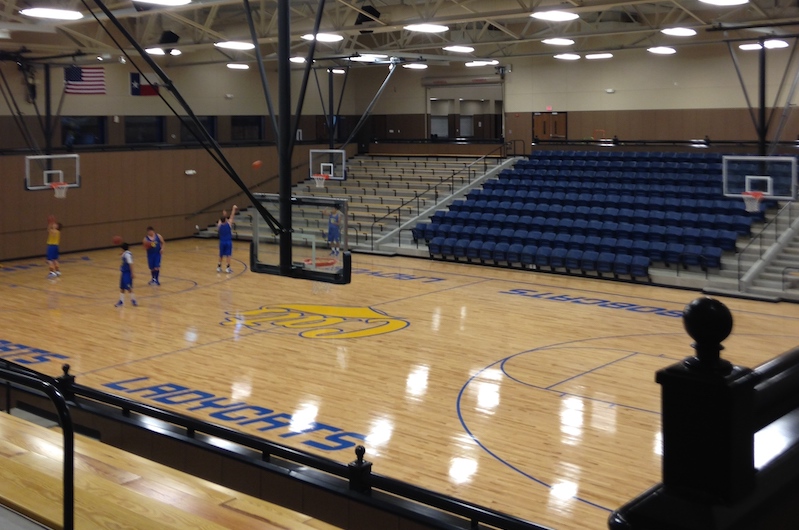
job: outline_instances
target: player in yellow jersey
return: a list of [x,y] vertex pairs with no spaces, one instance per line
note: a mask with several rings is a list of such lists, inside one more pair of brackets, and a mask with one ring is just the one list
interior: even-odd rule
[[62,227],[61,223],[56,222],[55,216],[51,216],[48,220],[48,226],[47,249],[46,256],[49,268],[49,278],[54,278],[61,275],[58,262],[59,256],[60,232]]

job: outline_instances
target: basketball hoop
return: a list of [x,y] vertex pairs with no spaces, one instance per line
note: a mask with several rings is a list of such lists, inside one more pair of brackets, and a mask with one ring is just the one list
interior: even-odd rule
[[307,258],[303,260],[304,268],[309,270],[328,271],[332,271],[336,266],[338,262],[335,258],[331,257],[324,257],[322,258]]
[[317,188],[324,188],[325,186],[325,181],[329,179],[329,175],[327,174],[313,174],[312,177],[314,179]]
[[742,193],[742,197],[744,201],[746,211],[752,213],[756,213],[760,211],[760,203],[764,196],[764,193],[756,191],[748,191]]
[[68,184],[63,182],[54,182],[49,185],[54,190],[55,198],[60,199],[65,199],[67,194]]

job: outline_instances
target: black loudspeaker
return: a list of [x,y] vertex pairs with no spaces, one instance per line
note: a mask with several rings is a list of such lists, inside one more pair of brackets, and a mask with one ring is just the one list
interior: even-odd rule
[[[380,18],[380,12],[374,7],[370,5],[364,5],[361,10],[371,15],[375,18]],[[355,21],[355,25],[359,25],[363,24],[367,22],[371,22],[373,19],[362,13],[359,13]],[[370,30],[361,30],[360,33],[363,34],[369,34],[373,32]]]
[[173,44],[177,43],[180,37],[176,33],[167,30],[163,32],[159,40],[159,44]]

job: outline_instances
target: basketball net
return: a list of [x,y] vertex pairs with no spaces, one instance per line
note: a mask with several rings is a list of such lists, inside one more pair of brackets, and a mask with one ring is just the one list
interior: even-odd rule
[[325,187],[325,182],[329,177],[329,175],[325,174],[315,174],[311,176],[314,180],[317,188],[321,188]]
[[753,191],[748,192],[743,192],[742,197],[744,201],[746,211],[752,213],[756,213],[760,211],[760,203],[764,196],[763,192]]
[[65,199],[67,194],[68,184],[61,182],[54,182],[49,185],[54,190],[55,198],[60,199]]

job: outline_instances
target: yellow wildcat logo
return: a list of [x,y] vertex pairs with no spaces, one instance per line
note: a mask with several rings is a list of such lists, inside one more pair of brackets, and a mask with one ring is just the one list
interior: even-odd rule
[[258,309],[244,312],[229,313],[229,317],[220,324],[224,326],[243,326],[254,329],[264,325],[271,325],[301,330],[299,335],[304,338],[344,339],[368,337],[385,334],[405,328],[411,324],[406,320],[394,317],[368,307],[349,307],[301,304],[288,304],[275,306],[264,306]]

